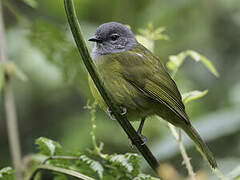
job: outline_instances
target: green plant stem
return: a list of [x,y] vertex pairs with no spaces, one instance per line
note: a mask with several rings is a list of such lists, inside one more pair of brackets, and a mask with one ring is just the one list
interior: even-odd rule
[[50,156],[44,160],[41,164],[43,165],[47,163],[47,161],[54,159],[58,159],[71,160],[80,160],[82,159],[76,156]]
[[185,164],[188,171],[189,176],[191,180],[196,180],[195,174],[193,170],[192,166],[190,162],[190,158],[188,156],[185,148],[182,142],[181,137],[181,130],[178,134],[176,129],[172,124],[168,123],[169,129],[170,127],[171,132],[175,139],[179,147],[181,154],[183,158],[184,164]]
[[51,166],[47,165],[41,165],[37,167],[28,179],[30,180],[34,180],[34,178],[37,174],[38,172],[43,170],[46,171],[51,171],[64,174],[67,175],[80,179],[85,180],[96,180],[93,178],[89,177],[85,175],[75,171],[62,168],[58,167]]
[[[189,176],[191,180],[196,180],[195,174],[193,170],[193,168],[191,164],[190,159],[188,156],[187,152],[182,142],[181,135],[181,131],[180,129],[178,133],[177,134],[177,130],[175,126],[174,126],[170,123],[168,123],[168,126],[179,147],[180,152],[183,158],[183,161],[187,169]],[[176,69],[173,73],[172,75],[171,73],[171,77],[174,78],[176,74],[178,69]]]
[[103,98],[105,102],[112,112],[115,117],[126,133],[133,143],[143,156],[150,166],[155,172],[157,172],[159,167],[159,163],[158,162],[149,149],[143,142],[141,138],[137,133],[128,120],[127,121],[126,115],[121,115],[121,112],[119,108],[112,100],[112,99],[105,88],[103,83],[100,79],[98,73],[95,68],[95,66],[90,56],[83,38],[78,21],[76,15],[73,4],[73,0],[64,0],[64,3],[67,16],[70,27],[75,41],[84,63],[99,92]]
[[97,145],[95,133],[96,126],[95,122],[96,118],[95,112],[96,114],[96,107],[97,103],[96,101],[91,105],[89,105],[89,101],[88,101],[86,106],[84,107],[89,110],[91,115],[91,120],[92,128],[90,134],[91,136],[94,149],[95,152],[98,153],[98,147]]
[[[16,179],[18,180],[22,180],[22,172],[21,165],[22,167],[21,158],[21,153],[19,139],[18,127],[17,120],[17,116],[15,106],[14,97],[11,86],[10,77],[6,75],[5,74],[4,93],[4,101],[6,116],[7,123],[8,135],[10,146],[11,155],[13,163],[15,169]],[[5,41],[4,36],[5,38],[4,29],[3,17],[1,0],[0,3],[0,62],[1,60],[3,64],[8,62],[7,53],[6,55]]]

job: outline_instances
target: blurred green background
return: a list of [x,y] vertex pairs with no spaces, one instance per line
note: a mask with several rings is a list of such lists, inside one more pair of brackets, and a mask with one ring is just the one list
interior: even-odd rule
[[[151,21],[155,27],[161,26],[166,27],[166,34],[171,38],[167,41],[156,41],[155,54],[161,58],[163,62],[167,62],[169,56],[188,49],[196,50],[210,59],[216,67],[220,74],[220,78],[215,78],[203,65],[190,61],[186,61],[177,74],[176,81],[181,93],[193,90],[209,90],[208,96],[187,105],[187,111],[193,123],[215,154],[221,170],[225,173],[230,171],[240,163],[240,48],[240,4],[238,0],[147,0],[103,0],[99,1],[93,0],[75,0],[75,6],[86,41],[92,35],[100,24],[111,21],[115,21],[130,25],[136,35],[139,28],[146,28]],[[10,60],[14,61],[25,73],[29,80],[24,83],[14,79],[13,84],[17,107],[22,154],[26,155],[37,151],[33,141],[40,136],[44,136],[60,142],[65,147],[70,150],[84,150],[92,148],[90,132],[91,128],[89,112],[84,107],[88,99],[93,100],[88,86],[87,73],[76,48],[66,20],[63,1],[55,0],[45,0],[37,1],[37,6],[33,8],[19,0],[3,0],[3,4],[7,50]],[[178,174],[186,175],[186,169],[182,165],[182,159],[177,146],[167,126],[155,119],[146,122],[143,133],[148,139],[147,143],[154,153],[158,157],[160,162],[170,164]],[[105,153],[122,153],[133,151],[129,146],[128,139],[118,123],[109,119],[102,111],[97,111],[96,133],[98,142],[103,141]],[[1,100],[0,117],[0,169],[11,164],[3,105]],[[189,139],[184,137],[184,140],[195,170],[200,170],[202,174],[209,173],[207,167]],[[143,160],[143,171],[150,172],[147,166]],[[92,44],[88,42],[89,50],[92,48]],[[133,123],[136,128],[138,123]]]

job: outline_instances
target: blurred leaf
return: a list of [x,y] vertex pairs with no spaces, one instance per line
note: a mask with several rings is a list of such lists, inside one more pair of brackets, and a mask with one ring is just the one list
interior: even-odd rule
[[147,38],[141,35],[137,35],[135,36],[137,40],[137,41],[148,49],[152,52],[153,52],[154,48],[154,42],[151,40],[150,40]]
[[169,56],[169,60],[166,65],[168,69],[172,70],[173,71],[177,71],[178,69],[181,65],[185,59],[186,58],[186,54],[182,52],[182,53],[177,54],[179,55],[173,55]]
[[237,167],[226,176],[230,178],[228,179],[235,180],[240,180],[240,166]]
[[6,167],[0,170],[0,180],[14,180],[15,179],[14,176],[14,170],[10,167]]
[[62,148],[61,145],[59,143],[52,140],[44,137],[41,137],[36,140],[36,144],[38,145],[38,149],[40,150],[40,154],[41,153],[48,156],[52,156],[58,154],[59,154],[59,151],[60,153]]
[[201,55],[200,54],[200,58],[203,64],[207,67],[209,71],[217,77],[219,77],[219,74],[214,66],[211,62],[211,61],[206,58],[205,56]]
[[45,56],[46,60],[58,68],[62,77],[64,81],[76,85],[81,88],[81,92],[87,96],[92,97],[88,86],[86,86],[87,82],[87,75],[85,67],[84,67],[75,45],[72,39],[72,35],[68,32],[66,34],[66,29],[61,26],[58,26],[45,21],[41,21],[37,20],[39,21],[35,21],[29,34],[28,37],[32,45],[40,50]]
[[166,30],[165,27],[160,27],[154,30],[153,24],[151,23],[149,23],[147,28],[145,29],[139,29],[139,31],[140,35],[152,41],[159,40],[167,40],[168,38],[168,36],[162,33]]
[[136,35],[136,37],[137,41],[143,45],[152,52],[153,52],[154,48],[154,41],[157,40],[167,40],[168,38],[168,36],[162,33],[166,30],[165,29],[164,27],[160,27],[154,30],[153,24],[151,23],[149,23],[147,28],[145,29],[139,29],[139,35]]
[[204,96],[208,93],[208,90],[200,91],[194,90],[196,91],[192,91],[185,93],[183,93],[182,96],[184,104],[186,104],[192,101],[200,98]]
[[33,8],[36,8],[38,4],[36,0],[22,0],[22,1]]
[[175,73],[177,72],[179,68],[188,56],[190,57],[197,62],[199,62],[201,61],[206,68],[214,75],[217,77],[219,77],[219,74],[214,66],[209,59],[208,59],[204,56],[195,51],[191,50],[187,50],[175,55],[169,56],[169,60],[166,65],[168,69],[173,71]]

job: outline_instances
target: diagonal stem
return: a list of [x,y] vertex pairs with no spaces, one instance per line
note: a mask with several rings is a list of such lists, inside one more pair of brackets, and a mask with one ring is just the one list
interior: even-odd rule
[[90,56],[83,38],[78,21],[76,15],[73,4],[73,0],[64,0],[64,3],[67,16],[70,27],[75,41],[82,58],[82,59],[98,90],[105,102],[112,112],[113,114],[128,136],[140,152],[151,167],[155,172],[158,172],[159,164],[155,157],[154,157],[152,153],[146,145],[143,145],[143,142],[141,138],[137,133],[128,120],[127,121],[126,115],[121,115],[121,112],[118,106],[113,102],[111,97],[107,92],[106,88],[105,88],[103,83],[99,77],[98,73],[95,68],[95,66]]

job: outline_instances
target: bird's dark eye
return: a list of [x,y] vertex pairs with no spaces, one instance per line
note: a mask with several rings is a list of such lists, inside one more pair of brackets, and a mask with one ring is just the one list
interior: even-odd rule
[[110,38],[112,41],[116,41],[119,37],[119,35],[117,34],[112,34],[110,37]]

